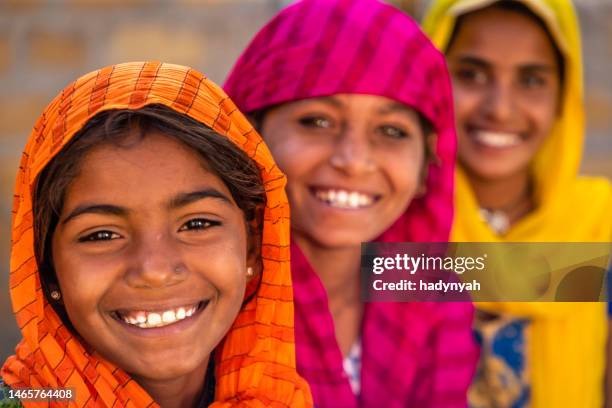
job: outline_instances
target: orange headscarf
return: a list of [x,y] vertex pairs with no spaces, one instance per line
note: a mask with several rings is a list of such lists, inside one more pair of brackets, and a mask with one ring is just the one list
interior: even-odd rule
[[[186,67],[156,62],[117,64],[85,75],[66,87],[45,110],[34,127],[22,157],[15,189],[12,224],[12,248],[10,262],[10,291],[14,313],[23,336],[14,356],[9,357],[0,372],[3,379],[11,388],[32,387],[74,388],[77,399],[70,406],[85,407],[147,407],[156,405],[152,399],[127,373],[95,354],[88,353],[77,337],[65,327],[43,294],[34,249],[32,194],[35,179],[45,166],[94,115],[109,109],[138,109],[150,104],[162,104],[205,124],[228,138],[247,153],[258,164],[266,191],[267,202],[264,214],[262,245],[263,275],[256,296],[243,307],[233,325],[216,352],[216,390],[214,407],[244,406],[309,407],[312,403],[308,385],[296,374],[295,363],[293,301],[289,261],[289,208],[284,190],[285,178],[276,166],[269,151],[257,133],[222,90],[200,73]],[[23,402],[26,407],[32,403]]]

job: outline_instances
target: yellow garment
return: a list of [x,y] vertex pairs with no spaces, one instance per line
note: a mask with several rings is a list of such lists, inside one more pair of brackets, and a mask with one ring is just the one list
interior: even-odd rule
[[[537,209],[519,221],[503,236],[499,236],[480,218],[479,207],[466,175],[461,168],[457,168],[456,201],[456,212],[452,235],[453,241],[504,242],[550,242],[567,241],[571,242],[608,241],[612,240],[612,191],[607,180],[577,176],[581,158],[584,133],[582,66],[579,28],[576,14],[570,0],[520,0],[543,19],[564,57],[565,67],[565,78],[561,111],[552,131],[532,163]],[[604,303],[507,303],[478,304],[479,308],[493,312],[528,318],[531,322],[526,332],[528,367],[531,382],[531,408],[563,407],[600,408],[603,403],[603,384],[607,319]],[[458,15],[490,5],[497,0],[434,0],[424,20],[424,30],[442,51],[446,49]]]

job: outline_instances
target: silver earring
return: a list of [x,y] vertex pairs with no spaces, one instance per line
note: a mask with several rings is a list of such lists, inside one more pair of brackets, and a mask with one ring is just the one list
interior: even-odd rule
[[247,271],[246,273],[248,277],[252,277],[254,273],[253,270],[253,268],[249,266],[248,268],[247,266]]
[[61,294],[59,290],[52,290],[50,293],[51,298],[56,301],[59,301],[61,298]]

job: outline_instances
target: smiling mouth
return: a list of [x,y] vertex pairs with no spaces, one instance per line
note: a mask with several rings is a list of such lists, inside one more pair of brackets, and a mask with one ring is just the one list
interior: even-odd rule
[[371,207],[374,203],[380,199],[380,195],[375,195],[354,191],[342,189],[335,189],[313,188],[310,190],[318,200],[334,208],[347,209],[359,209]]
[[198,303],[162,310],[151,311],[133,310],[120,310],[110,313],[114,318],[131,326],[146,329],[168,326],[191,317],[195,314],[206,308],[209,302],[207,299]]
[[494,148],[504,148],[513,147],[519,145],[523,140],[522,136],[518,133],[488,131],[475,129],[469,132],[472,138],[478,143],[484,146]]

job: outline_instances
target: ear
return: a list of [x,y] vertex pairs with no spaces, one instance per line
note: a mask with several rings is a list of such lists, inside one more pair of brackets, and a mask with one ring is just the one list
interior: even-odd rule
[[427,184],[428,168],[430,164],[439,165],[440,162],[436,154],[437,138],[438,140],[437,134],[433,132],[429,132],[424,138],[425,145],[424,146],[424,157],[423,162],[420,173],[419,180],[419,184],[416,191],[415,198],[420,198],[424,196],[427,192]]

